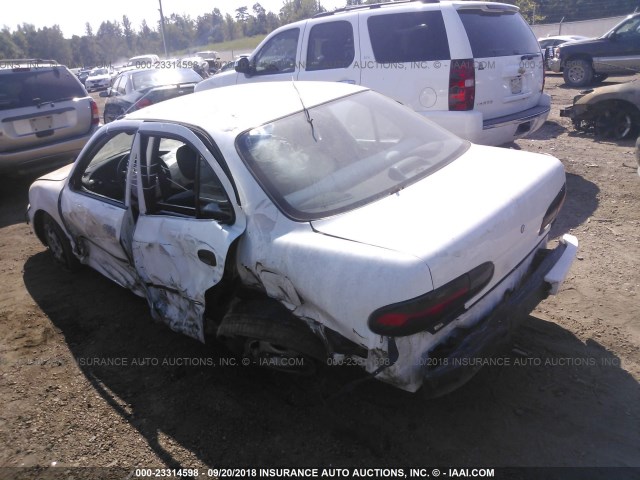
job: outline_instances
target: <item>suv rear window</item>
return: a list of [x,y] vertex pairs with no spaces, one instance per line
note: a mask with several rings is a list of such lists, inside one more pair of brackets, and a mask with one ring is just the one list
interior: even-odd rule
[[488,12],[479,10],[465,9],[458,12],[468,36],[474,58],[484,58],[539,53],[540,47],[530,28],[521,15],[515,12]]
[[367,21],[370,38],[375,58],[378,63],[402,63],[451,59],[445,25],[440,11],[425,11],[420,12],[378,15],[372,16]]
[[0,72],[0,110],[32,106],[48,102],[76,98],[81,98],[87,95],[80,83],[72,73],[64,67],[60,68],[36,68],[24,71]]

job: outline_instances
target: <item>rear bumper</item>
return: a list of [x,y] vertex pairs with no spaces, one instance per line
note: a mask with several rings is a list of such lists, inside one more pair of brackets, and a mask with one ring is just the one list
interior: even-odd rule
[[439,356],[436,362],[427,362],[432,365],[438,365],[434,368],[424,368],[422,391],[427,397],[436,397],[451,392],[471,379],[480,369],[488,358],[492,357],[511,341],[512,333],[522,320],[543,300],[550,294],[555,294],[564,280],[577,253],[578,243],[577,239],[570,235],[565,235],[558,246],[553,250],[544,250],[544,257],[535,262],[531,272],[526,276],[519,288],[506,298],[486,317],[470,329],[458,329],[451,334],[454,345],[446,356]]
[[551,99],[549,95],[542,94],[537,105],[529,109],[505,116],[489,119],[485,119],[481,111],[475,110],[460,112],[441,111],[435,112],[418,112],[459,136],[477,144],[486,145],[501,145],[529,135],[539,129],[545,122],[550,112]]

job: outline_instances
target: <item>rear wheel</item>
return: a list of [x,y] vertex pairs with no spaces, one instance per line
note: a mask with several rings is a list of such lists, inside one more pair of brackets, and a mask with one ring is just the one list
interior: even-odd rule
[[54,219],[49,214],[44,213],[42,217],[42,231],[45,242],[55,261],[71,271],[75,271],[79,269],[81,265],[77,258],[73,254],[71,245],[66,235]]
[[629,106],[612,103],[612,104],[603,109],[601,113],[596,117],[595,124],[595,135],[602,138],[611,138],[620,140],[628,137],[637,130],[638,112],[634,110]]
[[592,82],[594,73],[590,62],[583,59],[568,60],[564,66],[563,73],[564,80],[567,85],[576,88],[584,87]]

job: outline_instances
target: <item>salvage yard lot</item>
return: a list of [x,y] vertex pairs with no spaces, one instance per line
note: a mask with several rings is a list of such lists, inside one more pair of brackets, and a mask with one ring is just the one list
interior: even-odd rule
[[568,119],[559,118],[559,108],[570,104],[575,91],[562,86],[562,77],[548,76],[546,91],[552,95],[553,109],[547,124],[532,137],[508,147],[552,154],[562,160],[567,171],[568,198],[552,234],[572,233],[581,240],[579,255],[560,294],[543,302],[519,329],[514,350],[505,352],[467,385],[448,396],[428,401],[374,381],[352,384],[362,376],[358,368],[325,366],[313,377],[291,377],[231,362],[224,350],[214,350],[152,322],[146,302],[87,268],[73,275],[58,268],[24,222],[28,186],[33,178],[4,180],[0,192],[0,398],[0,466],[93,466],[195,468],[219,467],[254,468],[277,466],[295,467],[504,466],[640,466],[640,178],[637,174],[632,141],[602,141],[574,132]]

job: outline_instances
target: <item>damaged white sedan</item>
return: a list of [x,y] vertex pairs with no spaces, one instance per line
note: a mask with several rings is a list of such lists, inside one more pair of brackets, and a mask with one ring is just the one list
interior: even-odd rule
[[366,89],[338,83],[281,82],[253,84],[209,90],[149,107],[100,128],[73,165],[38,179],[30,188],[29,218],[35,232],[57,259],[71,269],[84,263],[148,300],[154,318],[200,341],[217,338],[245,357],[282,370],[309,370],[312,361],[361,364],[370,375],[403,389],[439,395],[464,384],[483,363],[471,360],[488,357],[509,338],[515,325],[549,294],[556,293],[576,255],[577,239],[566,234],[555,249],[546,249],[550,228],[566,196],[563,164],[551,156],[473,145],[438,127],[394,101]]

